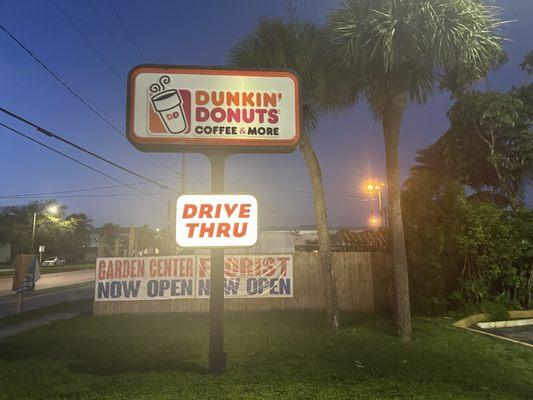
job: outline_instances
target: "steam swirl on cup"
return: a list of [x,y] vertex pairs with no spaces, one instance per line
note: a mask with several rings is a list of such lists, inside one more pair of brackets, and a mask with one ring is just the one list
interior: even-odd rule
[[165,86],[169,84],[171,80],[169,76],[168,75],[164,75],[159,79],[159,83],[152,83],[149,88],[150,92],[155,93],[159,92],[165,89]]
[[150,92],[155,93],[159,92],[159,91],[163,90],[162,86],[158,83],[152,83],[149,88]]
[[159,80],[159,82],[163,90],[166,88],[164,87],[170,83],[170,77],[167,75],[163,75]]

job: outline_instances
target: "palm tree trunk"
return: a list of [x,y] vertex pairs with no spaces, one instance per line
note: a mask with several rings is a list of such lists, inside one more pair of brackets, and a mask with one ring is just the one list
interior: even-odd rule
[[395,93],[389,97],[383,115],[383,128],[386,153],[386,164],[388,187],[389,231],[389,237],[395,281],[396,317],[399,334],[403,341],[411,340],[411,327],[409,289],[407,262],[401,208],[398,151],[398,143],[400,126],[407,99],[407,93],[402,91]]
[[326,318],[329,326],[335,329],[339,327],[338,316],[337,295],[334,272],[332,267],[332,263],[330,239],[328,228],[327,217],[321,171],[316,154],[307,135],[303,132],[300,142],[300,148],[304,157],[312,183],[318,239],[320,264],[323,280]]

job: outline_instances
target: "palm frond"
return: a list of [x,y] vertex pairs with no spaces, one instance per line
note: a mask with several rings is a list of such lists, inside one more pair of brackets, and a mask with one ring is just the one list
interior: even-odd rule
[[502,21],[500,8],[488,5],[482,0],[345,0],[329,17],[329,29],[331,37],[339,49],[339,53],[355,74],[361,77],[362,88],[374,111],[379,115],[383,102],[392,92],[400,90],[407,92],[413,101],[423,102],[433,90],[436,82],[441,88],[455,91],[460,90],[470,83],[483,79],[491,68],[499,64],[504,56],[502,45],[504,38],[500,30],[501,26],[509,21]]

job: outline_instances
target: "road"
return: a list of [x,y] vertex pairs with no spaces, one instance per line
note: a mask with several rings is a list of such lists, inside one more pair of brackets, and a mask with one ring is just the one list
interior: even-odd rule
[[[94,270],[82,270],[78,271],[50,274],[43,275],[38,279],[35,292],[25,292],[24,297],[23,310],[29,310],[48,306],[64,302],[88,299],[92,298],[94,294]],[[0,279],[0,318],[16,313],[16,294],[11,291],[12,277]],[[76,285],[74,288],[68,285]]]
[[484,331],[516,340],[533,345],[533,325],[523,325],[525,326],[520,326],[501,328],[484,329]]

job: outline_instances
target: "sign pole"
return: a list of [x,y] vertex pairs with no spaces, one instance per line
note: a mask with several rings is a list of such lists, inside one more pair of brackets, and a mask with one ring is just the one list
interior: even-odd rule
[[22,290],[17,293],[17,314],[21,314],[22,310],[23,300],[23,292]]
[[[209,320],[209,372],[213,374],[220,374],[224,372],[226,357],[223,347],[224,288],[224,248],[211,248],[210,285]],[[226,154],[222,152],[215,152],[208,155],[211,163],[211,177],[212,193],[217,193],[219,194],[224,192],[224,174]]]

